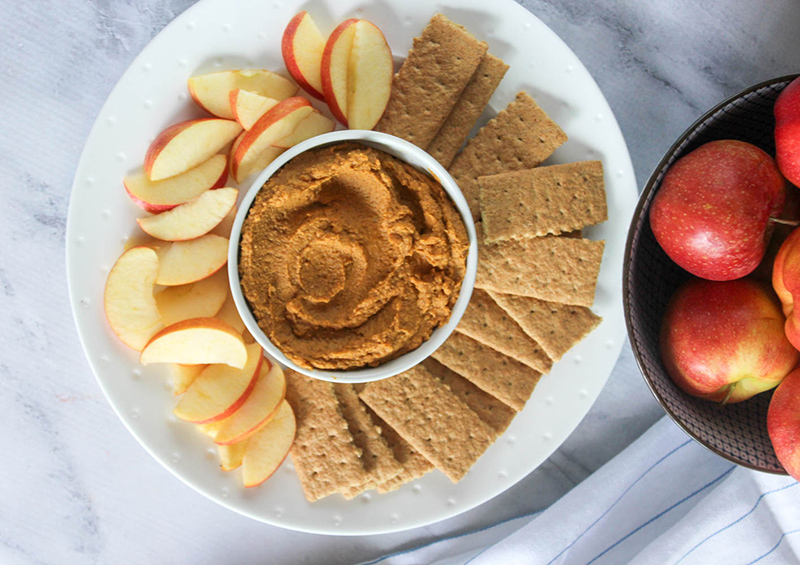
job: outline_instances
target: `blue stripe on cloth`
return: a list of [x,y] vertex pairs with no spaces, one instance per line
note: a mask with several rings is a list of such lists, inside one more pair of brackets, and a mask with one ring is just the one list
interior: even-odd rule
[[622,492],[620,496],[591,524],[568,545],[552,558],[547,564],[550,565],[573,546],[611,511],[625,496],[630,490],[648,474],[667,459],[679,450],[691,443],[693,440],[687,440],[663,456],[646,470]]
[[[479,533],[521,518],[532,517],[542,512],[540,509],[526,514],[506,519],[491,525],[468,532],[435,540],[423,545],[385,555],[372,561],[362,563],[361,565],[374,565],[388,559],[417,551],[432,546],[441,542],[453,540]],[[475,558],[473,557],[470,561]]]
[[736,465],[732,465],[728,470],[718,477],[671,506],[650,519],[633,530],[592,559],[585,565],[590,565],[608,552],[642,529],[660,518],[678,506],[689,500],[698,494],[712,486],[730,474],[734,469]]
[[778,541],[773,548],[763,555],[747,564],[747,565],[751,565],[763,559],[774,552],[782,542],[785,538],[788,535],[800,532],[800,529],[796,529],[794,530],[782,533]]
[[703,544],[724,531],[732,527],[754,512],[764,497],[775,492],[779,492],[792,487],[797,486],[798,483],[794,482],[794,483],[761,494],[752,508],[739,518],[708,536],[699,542],[693,547],[677,561],[673,564],[676,565],[682,561]]

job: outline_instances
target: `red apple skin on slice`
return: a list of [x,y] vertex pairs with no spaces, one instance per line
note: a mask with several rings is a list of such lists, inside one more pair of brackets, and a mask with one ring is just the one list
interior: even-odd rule
[[225,119],[235,119],[230,105],[230,94],[232,90],[240,89],[255,93],[263,96],[280,100],[293,96],[298,91],[297,86],[287,79],[271,71],[263,69],[244,69],[214,72],[189,78],[187,84],[191,96],[198,105],[210,113]]
[[267,361],[262,366],[259,376],[252,393],[241,407],[223,422],[215,439],[216,443],[222,445],[231,445],[242,441],[250,437],[270,421],[277,412],[278,408],[285,397],[286,389],[286,382],[283,371],[279,365],[272,364]]
[[293,97],[282,101],[261,117],[250,130],[246,131],[237,144],[231,158],[231,172],[236,182],[241,182],[250,175],[265,168],[271,161],[281,153],[282,149],[273,147],[272,144],[290,134],[297,126],[301,120],[311,114],[314,110],[309,101],[301,97]]
[[185,121],[171,126],[159,134],[148,148],[144,162],[144,171],[150,181],[157,181],[176,176],[189,170],[205,162],[227,145],[243,130],[236,121],[211,118]]
[[230,416],[243,405],[254,389],[260,369],[264,359],[262,347],[257,344],[246,345],[247,359],[245,366],[239,369],[221,364],[209,365],[191,384],[174,409],[175,415],[186,421],[194,423],[207,423],[222,420]]
[[240,89],[237,89],[230,92],[230,103],[234,118],[246,130],[250,130],[258,119],[273,107],[279,103],[279,100],[263,96]]
[[130,249],[121,255],[109,273],[104,292],[104,309],[111,328],[121,341],[136,351],[141,351],[150,338],[164,327],[153,292],[159,268],[158,258],[154,250],[148,247],[138,246]]
[[229,156],[228,160],[229,166],[229,174],[232,179],[236,182],[236,178],[235,173],[238,165],[234,166],[234,159],[239,146],[247,133],[247,130],[245,130],[234,140],[229,151]]
[[207,191],[192,200],[160,214],[141,218],[137,218],[137,223],[144,232],[153,237],[167,241],[183,241],[196,238],[206,234],[216,227],[235,206],[238,195],[238,189],[226,187],[211,191]]
[[246,365],[248,358],[247,348],[240,334],[228,324],[215,318],[193,318],[170,325],[153,335],[141,351],[140,362],[144,365],[155,363],[174,363],[190,365],[197,364],[224,364],[240,369]]
[[346,113],[348,127],[354,129],[371,130],[377,123],[383,114],[389,100],[394,71],[392,53],[381,30],[367,20],[359,20],[355,25],[355,32],[351,52],[347,87],[348,97]]
[[228,239],[212,234],[207,234],[198,238],[186,241],[171,242],[157,249],[157,253],[159,261],[159,270],[156,283],[165,286],[174,286],[192,283],[212,275],[222,268],[227,262]]
[[358,19],[348,19],[335,28],[327,40],[323,54],[321,65],[321,78],[325,99],[334,117],[346,127],[348,126],[347,116],[348,80],[350,56]]
[[155,295],[156,302],[164,325],[167,326],[187,319],[205,317],[216,317],[223,305],[229,292],[229,284],[227,270],[221,269],[209,277],[191,284],[168,287]]
[[296,430],[296,423],[294,414],[288,402],[284,399],[273,419],[249,439],[243,460],[243,480],[245,487],[255,487],[267,480],[280,466],[288,454],[294,441]]
[[322,55],[325,47],[325,40],[311,16],[305,11],[301,11],[291,19],[284,31],[281,45],[282,55],[287,69],[294,80],[309,94],[315,98],[324,101],[325,97],[322,91],[321,70]]
[[294,130],[287,136],[277,141],[274,146],[287,149],[301,142],[312,138],[316,136],[331,132],[335,127],[335,122],[326,117],[317,111],[314,111],[301,121]]
[[207,191],[223,187],[228,179],[227,155],[219,154],[212,157],[203,163],[179,175],[160,181],[150,181],[144,172],[128,176],[123,181],[126,191],[132,200],[145,211],[153,214],[164,212],[195,198]]

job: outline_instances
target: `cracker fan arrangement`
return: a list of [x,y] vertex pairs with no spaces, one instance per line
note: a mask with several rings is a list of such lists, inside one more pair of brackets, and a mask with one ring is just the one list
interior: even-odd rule
[[[337,493],[350,499],[371,488],[385,494],[435,469],[457,483],[524,408],[537,383],[568,350],[596,327],[602,320],[591,311],[605,243],[582,238],[581,230],[608,219],[601,162],[541,165],[568,138],[527,93],[521,92],[472,137],[468,138],[509,67],[464,28],[437,13],[424,28],[396,74],[388,45],[378,27],[363,19],[345,20],[326,39],[306,11],[289,21],[280,47],[292,81],[267,70],[225,71],[189,78],[189,90],[196,103],[215,117],[183,122],[164,130],[149,147],[142,171],[125,179],[126,192],[148,215],[137,222],[149,239],[123,253],[108,276],[104,303],[110,326],[123,342],[140,353],[141,363],[168,363],[178,401],[174,413],[216,441],[225,472],[241,467],[244,486],[256,486],[268,478],[289,454],[309,502]],[[284,151],[302,141],[333,130],[336,124],[298,91],[298,85],[311,97],[325,102],[332,116],[345,127],[374,130],[400,137],[427,151],[450,172],[465,196],[478,232],[478,273],[473,296],[455,332],[428,360],[395,377],[360,385],[335,383],[309,378],[271,362],[246,329],[232,301],[224,268],[239,190],[226,186],[229,178],[237,184],[259,172]]]

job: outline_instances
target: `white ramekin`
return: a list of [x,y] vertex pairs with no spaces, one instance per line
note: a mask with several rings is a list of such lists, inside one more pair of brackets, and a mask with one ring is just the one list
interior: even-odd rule
[[[318,136],[301,143],[283,153],[255,178],[241,203],[232,228],[228,254],[228,269],[230,285],[235,304],[247,328],[257,342],[278,362],[304,375],[332,382],[358,383],[379,380],[396,375],[420,363],[440,347],[453,331],[464,313],[474,288],[477,266],[477,237],[474,223],[466,201],[456,183],[443,167],[430,155],[415,145],[397,137],[377,132],[361,130],[342,130]],[[257,194],[267,180],[289,161],[305,151],[347,141],[353,141],[379,149],[407,163],[431,176],[441,184],[456,206],[464,222],[469,237],[469,248],[465,274],[457,300],[447,323],[434,331],[430,337],[417,348],[378,366],[346,370],[331,370],[309,369],[297,365],[286,357],[269,339],[259,327],[244,297],[239,278],[239,248],[242,225]]]

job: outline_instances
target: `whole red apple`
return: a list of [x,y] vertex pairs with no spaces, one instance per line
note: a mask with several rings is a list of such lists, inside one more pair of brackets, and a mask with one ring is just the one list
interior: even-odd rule
[[785,182],[772,158],[758,147],[737,140],[723,140],[707,143],[678,160],[668,170],[652,203],[649,216],[652,230],[658,242],[670,258],[682,268],[699,277],[711,280],[722,281],[738,279],[752,272],[763,258],[771,233],[770,217],[777,218],[782,210],[785,197]]
[[776,161],[781,172],[793,185],[800,186],[800,77],[791,82],[779,95],[774,106],[775,126]]
[[790,373],[779,385],[773,394],[768,410],[767,419],[767,431],[778,459],[789,475],[796,479],[800,480],[800,368]]
[[761,284],[749,279],[722,282],[693,279],[679,289],[671,299],[662,322],[660,341],[662,359],[669,375],[680,388],[689,394],[714,401],[730,403],[743,401],[758,393],[774,388],[800,362],[800,354],[787,339],[783,330],[785,320],[777,301]]
[[795,229],[784,242],[777,253],[773,266],[772,282],[773,287],[781,302],[786,321],[785,326],[785,334],[794,347],[800,349],[800,321],[794,308],[795,302],[800,301],[800,229]]

